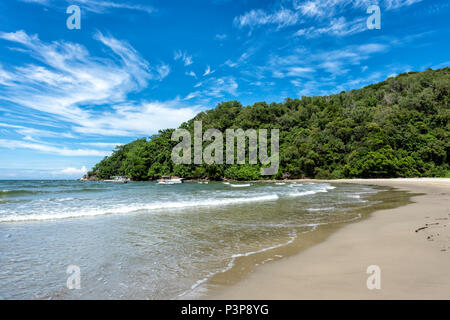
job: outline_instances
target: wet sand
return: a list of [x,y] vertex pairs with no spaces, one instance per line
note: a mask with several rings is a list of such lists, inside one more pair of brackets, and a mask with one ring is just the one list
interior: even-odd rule
[[[335,183],[353,183],[391,187],[416,194],[411,199],[413,203],[394,208],[381,210],[372,213],[368,219],[363,219],[359,222],[346,225],[329,235],[325,240],[306,249],[300,253],[259,267],[237,283],[226,286],[218,286],[209,290],[206,299],[450,299],[450,179],[358,179],[325,181]],[[369,276],[366,272],[370,265],[379,265],[381,272],[381,289],[368,290],[366,282]]]

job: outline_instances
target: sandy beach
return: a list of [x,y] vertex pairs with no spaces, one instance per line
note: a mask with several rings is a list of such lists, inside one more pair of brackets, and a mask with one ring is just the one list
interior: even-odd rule
[[[421,179],[359,179],[326,181],[336,183],[353,183],[391,187],[416,194],[411,199],[413,203],[392,209],[376,211],[367,219],[342,227],[324,241],[309,248],[296,255],[274,262],[259,267],[246,278],[234,285],[226,286],[209,291],[207,298],[212,299],[450,299],[450,179],[419,178]],[[381,289],[368,290],[366,282],[369,276],[366,269],[372,265],[379,266],[381,273]]]

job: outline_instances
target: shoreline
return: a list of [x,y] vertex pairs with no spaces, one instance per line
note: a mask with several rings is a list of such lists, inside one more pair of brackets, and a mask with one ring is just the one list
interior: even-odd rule
[[[450,299],[450,210],[447,205],[450,201],[450,179],[440,178],[401,178],[399,179],[356,179],[332,180],[300,179],[291,181],[305,181],[335,183],[352,183],[392,188],[413,193],[410,203],[393,208],[377,210],[371,213],[368,218],[341,227],[328,236],[322,241],[294,255],[260,266],[237,283],[228,285],[209,288],[201,299],[362,299]],[[366,284],[369,275],[365,272],[369,265],[378,265],[381,270],[381,290],[368,290]]]
[[[360,181],[388,181],[411,181],[415,180],[420,181],[430,180],[430,181],[442,179],[446,180],[450,178],[438,177],[430,177],[408,178],[383,178],[379,179],[365,178],[328,179],[301,178],[285,179],[270,179],[248,180],[240,180],[228,179],[214,180],[207,178],[185,178],[177,177],[173,176],[172,178],[182,178],[184,183],[197,182],[228,182],[245,183],[249,183],[268,182],[266,183],[285,182],[287,183],[292,182],[310,182],[343,183],[354,183],[365,184]],[[108,182],[110,179],[98,179],[96,178],[86,179],[82,177],[78,179],[59,179],[62,180],[76,181],[99,182]],[[157,182],[159,178],[158,179],[138,180],[129,180],[129,182]],[[48,179],[48,181],[56,181],[53,179]],[[41,180],[40,178],[35,180]],[[5,181],[10,181],[8,180],[2,180]]]

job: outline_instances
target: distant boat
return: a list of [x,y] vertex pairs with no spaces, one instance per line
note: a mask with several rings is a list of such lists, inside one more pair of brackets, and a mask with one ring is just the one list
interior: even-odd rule
[[173,178],[166,176],[165,176],[158,180],[158,184],[171,185],[175,184],[179,184],[183,183],[183,178]]
[[104,180],[104,182],[121,183],[127,183],[131,180],[130,179],[125,177],[119,176],[112,176],[111,179]]
[[234,187],[239,187],[237,188],[242,187],[248,187],[252,185],[250,184],[232,184],[229,186]]

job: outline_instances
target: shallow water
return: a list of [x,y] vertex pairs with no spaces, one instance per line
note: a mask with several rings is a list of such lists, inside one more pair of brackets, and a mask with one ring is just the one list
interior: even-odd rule
[[[230,183],[212,182],[203,185],[195,182],[176,185],[158,185],[154,182],[119,184],[100,182],[55,181],[0,181],[0,294],[1,298],[42,299],[174,299],[185,296],[207,281],[234,268],[238,259],[282,248],[316,230],[318,226],[356,220],[361,217],[355,209],[369,206],[375,202],[366,198],[379,190],[368,186],[319,183]],[[79,266],[81,271],[81,290],[70,290],[65,286],[69,275],[65,272],[69,265]]]

